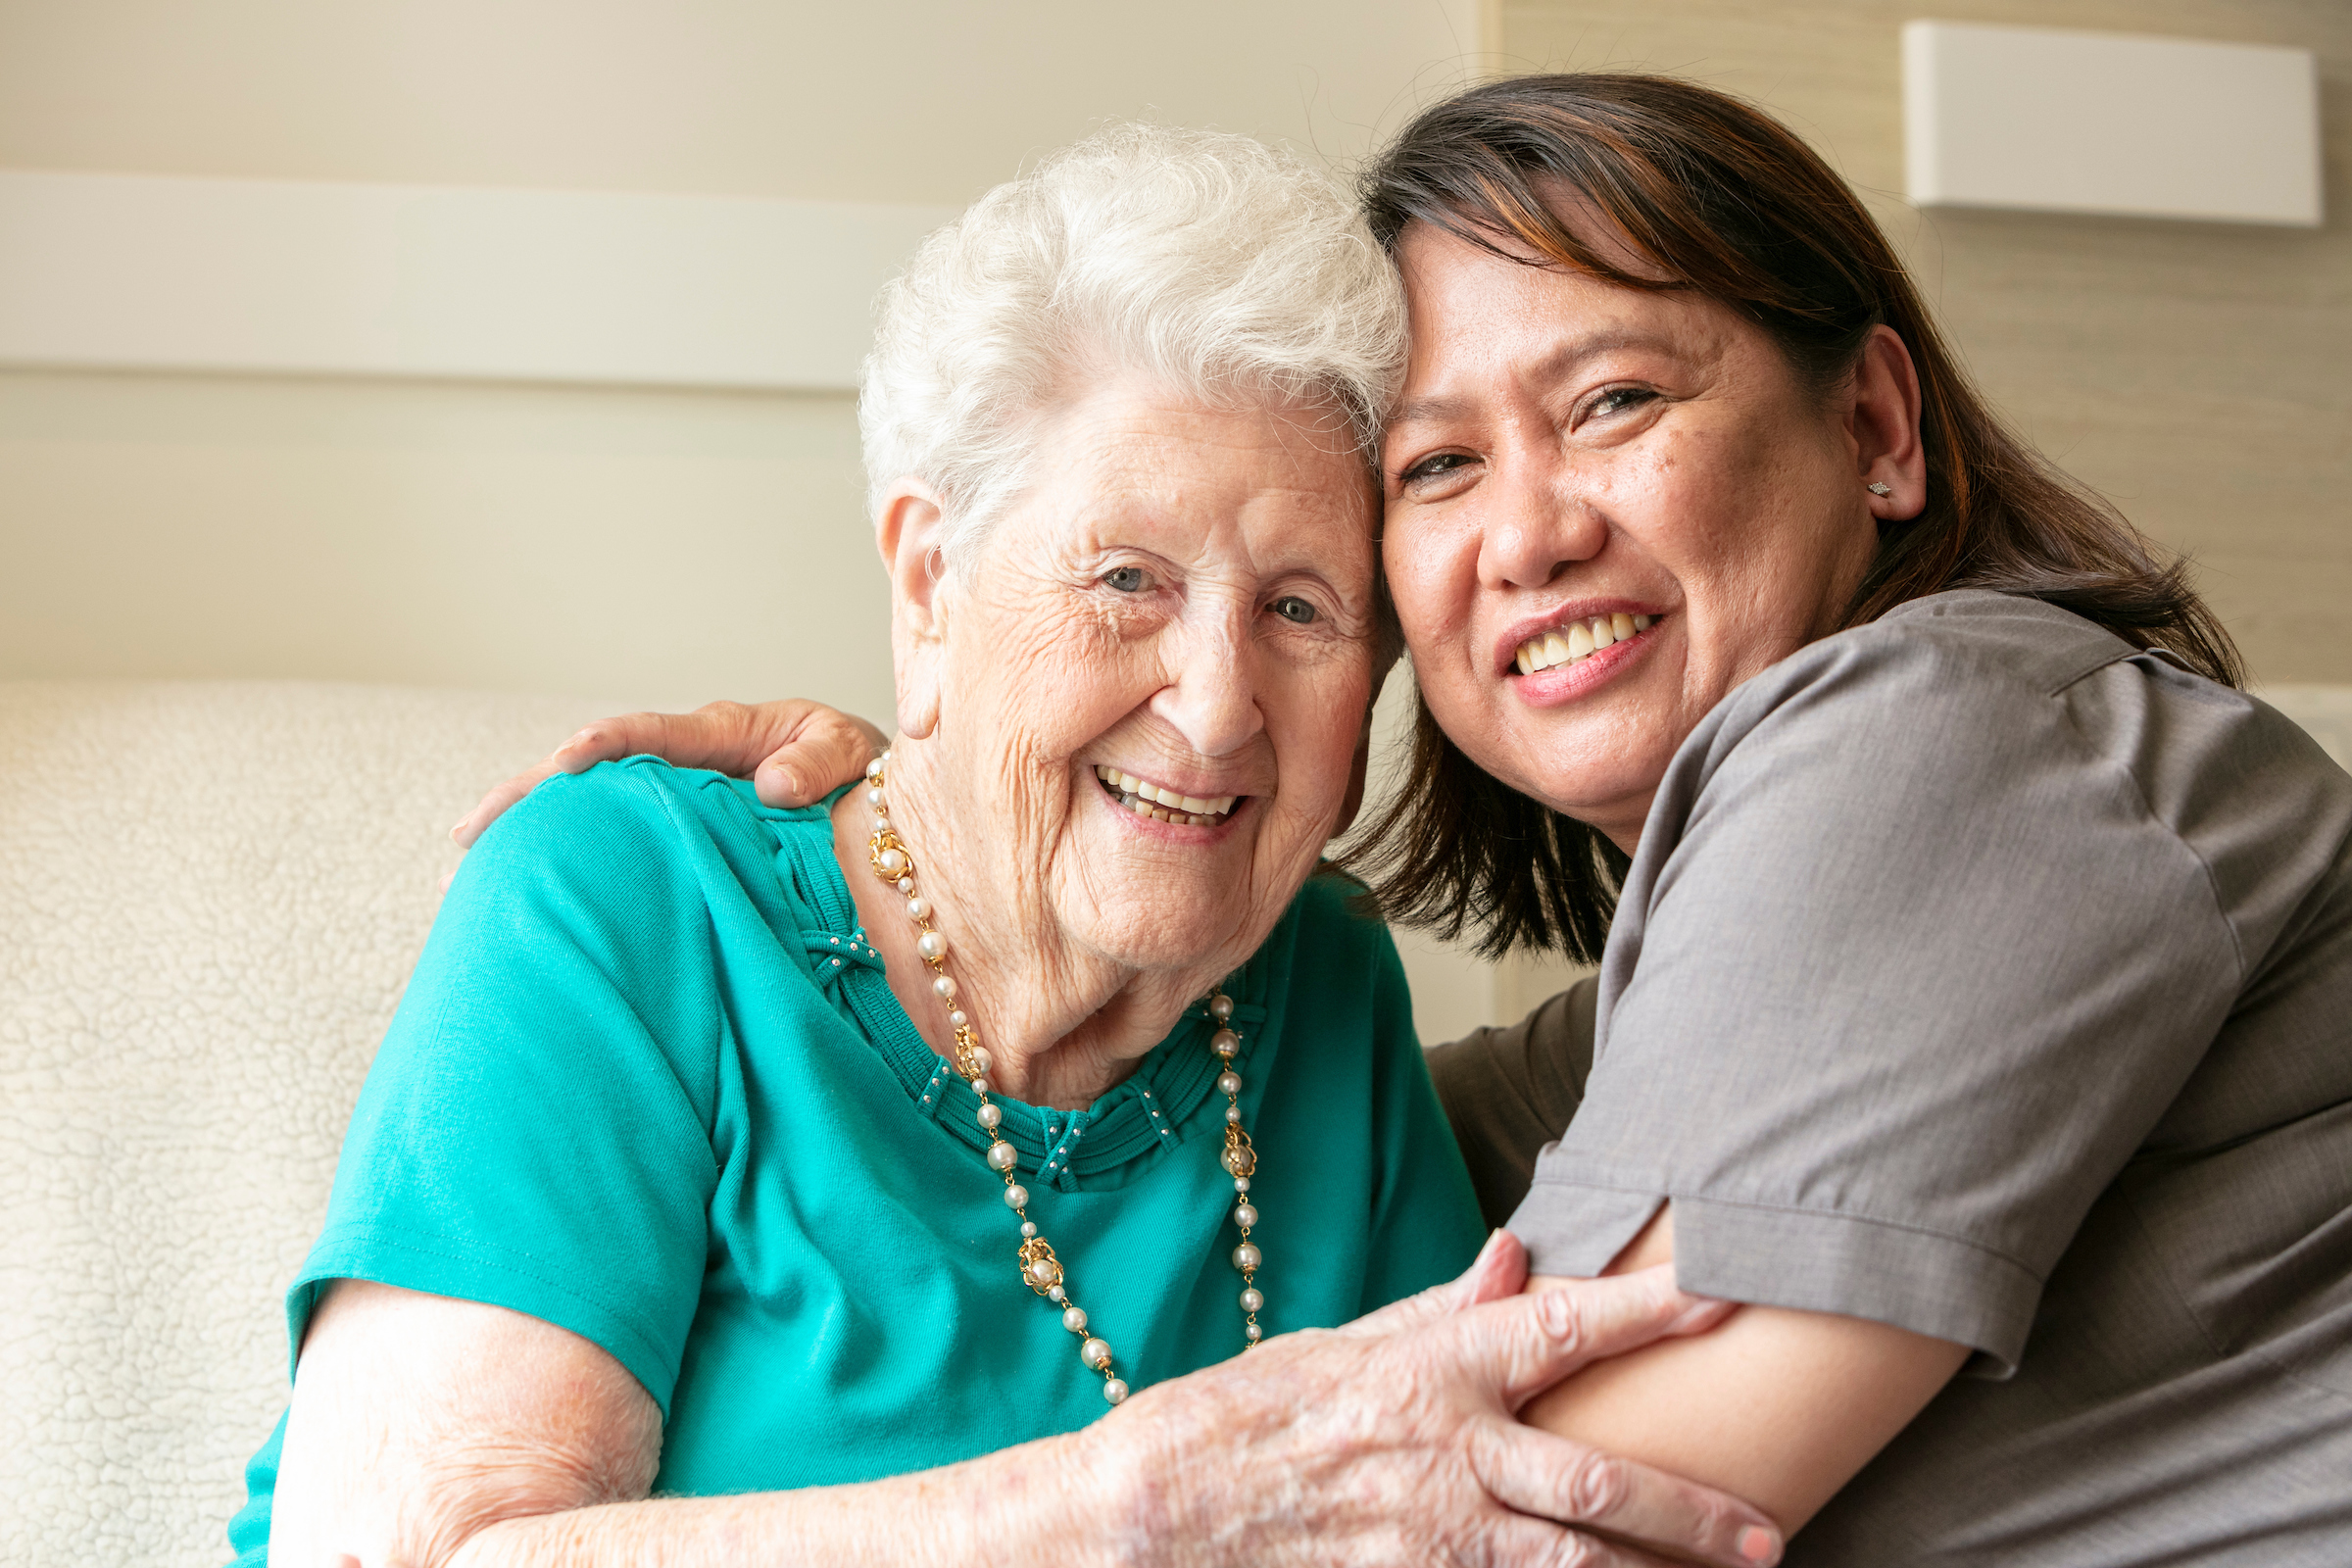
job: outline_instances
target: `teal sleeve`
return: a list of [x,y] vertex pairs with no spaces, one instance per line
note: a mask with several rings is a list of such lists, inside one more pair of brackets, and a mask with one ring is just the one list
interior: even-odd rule
[[1434,1091],[1413,1025],[1409,991],[1400,960],[1386,928],[1374,928],[1373,1052],[1378,1138],[1372,1239],[1361,1307],[1366,1312],[1459,1275],[1473,1261],[1486,1234],[1469,1174]]
[[278,1468],[288,1417],[283,1413],[269,1439],[249,1461],[244,1474],[249,1501],[228,1521],[227,1538],[235,1558],[228,1568],[266,1568],[273,1503],[275,1476]]
[[369,1074],[347,1133],[324,1229],[287,1298],[290,1344],[296,1350],[319,1285],[353,1277],[512,1308],[582,1335],[620,1360],[667,1411],[707,1260],[707,1209],[718,1176],[711,1141],[722,1015],[710,897],[733,875],[667,770],[607,764],[578,777],[554,777],[507,813],[465,859]]

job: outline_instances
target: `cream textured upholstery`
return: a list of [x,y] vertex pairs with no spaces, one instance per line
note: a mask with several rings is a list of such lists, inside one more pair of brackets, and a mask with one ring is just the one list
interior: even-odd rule
[[41,682],[0,682],[0,1562],[19,1568],[224,1563],[224,1521],[241,1502],[240,1467],[281,1411],[287,1379],[280,1295],[321,1218],[340,1137],[358,1087],[432,918],[441,877],[458,859],[445,830],[481,792],[609,708],[590,701],[289,683]]

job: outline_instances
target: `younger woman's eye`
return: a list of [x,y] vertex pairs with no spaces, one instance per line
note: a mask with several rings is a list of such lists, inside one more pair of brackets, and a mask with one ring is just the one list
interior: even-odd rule
[[1601,393],[1591,406],[1590,413],[1595,416],[1607,416],[1624,412],[1652,399],[1656,395],[1647,389],[1637,387],[1618,387]]
[[1132,565],[1122,565],[1105,572],[1101,579],[1106,585],[1122,593],[1136,593],[1144,591],[1151,585],[1151,576],[1143,567]]
[[1307,624],[1318,618],[1318,611],[1309,601],[1297,596],[1287,596],[1274,601],[1269,607],[1273,612],[1295,623]]
[[1469,455],[1460,453],[1443,453],[1426,458],[1405,468],[1399,476],[1406,483],[1444,475],[1474,461]]

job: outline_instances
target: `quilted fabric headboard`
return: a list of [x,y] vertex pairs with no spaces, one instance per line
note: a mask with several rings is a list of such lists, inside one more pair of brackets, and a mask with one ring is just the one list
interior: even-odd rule
[[0,1561],[24,1568],[220,1564],[228,1557],[222,1526],[241,1501],[240,1466],[282,1410],[287,1371],[280,1294],[319,1222],[345,1119],[457,857],[444,831],[482,791],[611,707],[594,702],[325,685],[0,682]]

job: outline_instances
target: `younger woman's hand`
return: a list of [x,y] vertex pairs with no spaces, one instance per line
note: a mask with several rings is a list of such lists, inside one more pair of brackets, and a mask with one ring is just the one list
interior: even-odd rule
[[600,761],[651,754],[679,766],[707,768],[755,781],[761,801],[774,807],[806,807],[861,775],[867,761],[887,745],[887,736],[869,722],[807,700],[788,699],[753,705],[717,701],[687,714],[640,712],[600,720],[581,729],[532,768],[498,784],[450,832],[460,847],[469,849],[495,818],[555,772],[578,773]]

